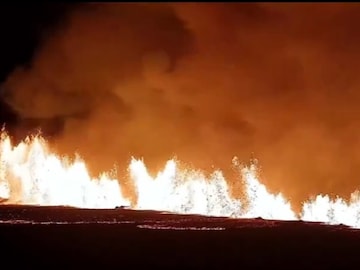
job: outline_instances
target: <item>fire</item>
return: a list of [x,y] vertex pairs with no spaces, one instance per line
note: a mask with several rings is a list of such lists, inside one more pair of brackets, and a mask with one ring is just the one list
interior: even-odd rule
[[356,228],[360,228],[360,197],[358,192],[353,193],[349,202],[339,198],[333,201],[326,195],[319,195],[314,199],[304,203],[301,213],[295,213],[292,209],[291,204],[280,194],[272,195],[258,179],[256,166],[240,167],[235,159],[233,164],[238,168],[240,178],[244,181],[246,198],[243,202],[239,199],[231,197],[227,183],[220,171],[215,171],[208,180],[201,172],[192,170],[179,170],[175,160],[169,160],[162,171],[154,178],[150,175],[143,161],[132,159],[129,168],[130,176],[137,192],[137,199],[134,204],[130,204],[130,200],[123,195],[121,184],[122,180],[105,173],[95,180],[90,177],[85,162],[78,157],[72,162],[67,157],[62,158],[50,152],[47,142],[40,136],[35,136],[27,139],[17,145],[13,146],[8,135],[3,131],[0,140],[0,198],[4,203],[19,204],[54,205],[72,206],[82,208],[113,208],[117,206],[128,206],[134,209],[142,209],[166,211],[185,214],[199,214],[213,216],[224,216],[240,218],[254,218],[259,217],[267,219],[317,221],[332,224],[343,224]]
[[71,163],[65,159],[62,159],[53,154],[49,153],[45,140],[38,136],[31,139],[29,138],[15,147],[11,145],[10,139],[4,132],[1,137],[0,150],[0,191],[1,197],[9,203],[49,205],[62,205],[91,208],[108,208],[117,205],[121,205],[128,202],[122,196],[120,188],[116,179],[111,179],[105,174],[98,179],[91,179],[84,163],[79,159]]

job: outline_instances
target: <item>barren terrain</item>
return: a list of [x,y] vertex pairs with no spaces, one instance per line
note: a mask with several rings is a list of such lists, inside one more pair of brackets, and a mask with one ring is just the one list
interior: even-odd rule
[[315,269],[334,268],[349,269],[356,266],[360,261],[358,254],[360,246],[360,231],[343,226],[333,226],[316,223],[294,222],[219,218],[213,218],[200,216],[180,215],[150,211],[136,211],[124,209],[96,210],[59,207],[12,206],[4,205],[0,209],[0,239],[3,250],[2,261],[16,268],[22,265],[32,269],[43,267],[50,269],[57,267],[65,269],[90,267],[113,268],[134,267],[148,268],[217,269],[244,269],[264,267],[268,269]]

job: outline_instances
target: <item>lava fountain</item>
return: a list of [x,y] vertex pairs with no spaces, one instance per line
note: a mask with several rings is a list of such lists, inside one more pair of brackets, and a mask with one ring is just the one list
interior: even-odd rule
[[50,151],[47,142],[40,136],[29,137],[17,145],[12,145],[9,136],[3,130],[0,141],[0,198],[3,203],[12,204],[30,204],[47,206],[54,205],[70,206],[82,208],[112,208],[122,205],[137,209],[167,211],[182,214],[198,214],[212,216],[221,216],[239,218],[260,218],[278,220],[300,220],[324,222],[330,224],[343,224],[356,228],[360,228],[360,197],[357,191],[353,193],[349,202],[339,198],[332,200],[326,195],[318,195],[313,199],[303,203],[302,213],[295,213],[292,209],[291,204],[280,194],[271,194],[259,180],[257,176],[257,169],[255,165],[245,166],[239,166],[235,158],[233,162],[239,172],[239,178],[244,181],[246,198],[243,200],[231,197],[227,183],[220,171],[214,171],[208,179],[199,171],[187,169],[183,170],[178,169],[177,162],[172,159],[167,162],[163,170],[158,173],[155,178],[150,175],[143,161],[132,159],[129,166],[130,177],[135,187],[137,199],[132,205],[129,198],[123,196],[121,183],[126,179],[118,179],[115,174],[104,173],[95,179],[91,178],[87,169],[85,162],[78,157],[73,162],[65,157],[60,157]]

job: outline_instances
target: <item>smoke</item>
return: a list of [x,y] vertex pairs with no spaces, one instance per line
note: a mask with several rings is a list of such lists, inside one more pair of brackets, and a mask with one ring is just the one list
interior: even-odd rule
[[281,191],[294,202],[302,201],[310,195],[323,192],[347,197],[358,185],[360,157],[356,149],[359,145],[359,82],[358,75],[360,55],[358,49],[360,42],[358,13],[360,9],[358,4],[219,4],[133,4],[114,3],[110,4],[86,4],[72,12],[57,31],[48,36],[37,51],[30,68],[19,67],[4,83],[5,99],[25,121],[40,121],[45,129],[48,125],[54,130],[53,145],[60,153],[71,154],[76,151],[86,160],[94,174],[112,168],[114,162],[127,166],[131,156],[140,157],[155,171],[163,167],[167,159],[176,155],[178,159],[209,172],[216,168],[223,169],[234,186],[237,181],[231,173],[231,160],[234,155],[245,161],[255,156],[262,166],[262,181],[273,191]]

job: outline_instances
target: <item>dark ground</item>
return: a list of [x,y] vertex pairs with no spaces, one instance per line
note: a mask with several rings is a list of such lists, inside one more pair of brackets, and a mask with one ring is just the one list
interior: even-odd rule
[[360,261],[358,252],[360,247],[360,231],[354,230],[341,226],[328,226],[314,223],[266,221],[260,219],[250,220],[231,220],[223,218],[213,218],[194,216],[163,214],[151,211],[136,211],[119,209],[113,210],[90,210],[54,207],[0,206],[0,241],[2,248],[2,265],[7,263],[16,269],[22,265],[29,269],[42,267],[50,269],[57,268],[69,269],[73,268],[98,267],[103,269],[124,267],[134,269],[138,267],[152,269],[164,268],[169,269],[177,268],[188,269],[262,269],[349,269],[355,267]]
[[[110,268],[151,269],[163,268],[170,269],[260,269],[357,269],[360,262],[360,231],[354,230],[339,226],[329,226],[299,222],[277,222],[258,220],[235,220],[189,216],[164,215],[153,212],[136,212],[128,210],[87,210],[63,208],[51,208],[0,206],[0,230],[1,268],[24,269],[52,269],[91,268],[106,269]],[[46,29],[51,29],[71,4],[40,3],[36,4],[2,3],[0,10],[0,32],[2,39],[0,46],[0,82],[4,81],[16,66],[30,64],[36,48],[46,34]],[[6,123],[9,131],[21,122],[18,115],[0,99],[0,124]],[[203,227],[212,228],[225,228],[222,230],[198,230]],[[36,128],[38,123],[30,120],[31,127]]]

